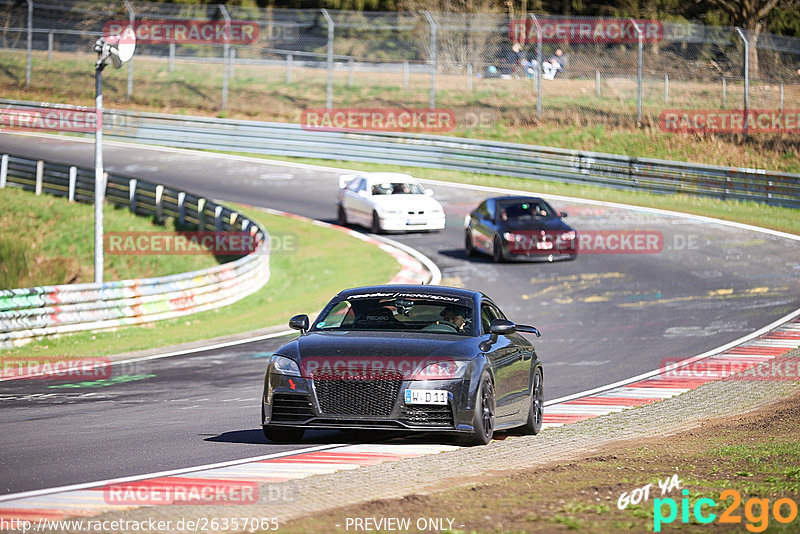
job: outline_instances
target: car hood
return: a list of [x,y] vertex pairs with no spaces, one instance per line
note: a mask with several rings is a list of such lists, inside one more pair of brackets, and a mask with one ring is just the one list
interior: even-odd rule
[[411,210],[418,211],[423,210],[427,212],[437,209],[441,211],[442,207],[437,200],[427,195],[409,194],[400,194],[396,195],[377,195],[372,197],[373,204],[379,208],[393,210]]
[[561,218],[555,218],[525,220],[511,220],[507,221],[503,224],[503,228],[508,231],[569,231],[573,230],[570,226],[565,223]]
[[404,372],[422,369],[427,363],[471,359],[478,354],[475,338],[448,334],[427,334],[420,332],[312,332],[293,340],[275,352],[298,361],[302,375],[307,378],[312,376],[316,370],[324,368],[333,369],[399,369]]

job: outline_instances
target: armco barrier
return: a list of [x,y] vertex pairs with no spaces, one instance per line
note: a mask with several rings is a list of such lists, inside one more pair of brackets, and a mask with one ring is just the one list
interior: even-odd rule
[[[357,161],[445,169],[602,186],[666,194],[684,193],[727,199],[748,200],[795,208],[800,207],[800,174],[782,173],[758,169],[723,167],[536,146],[452,137],[384,132],[373,133],[310,131],[295,124],[276,123],[106,110],[103,121],[107,138],[164,146]],[[44,113],[73,109],[68,106],[6,100],[0,100],[0,114],[7,108]]]
[[[136,214],[151,215],[157,219],[171,216],[182,224],[205,230],[248,232],[259,244],[253,252],[234,261],[202,270],[155,278],[4,290],[0,290],[0,348],[12,347],[26,339],[53,334],[128,325],[178,317],[227,305],[260,289],[269,279],[269,236],[265,229],[229,208],[193,194],[132,178],[108,174],[105,197],[109,202],[126,207]],[[94,170],[72,167],[2,154],[0,158],[0,187],[17,187],[34,192],[65,196],[72,200],[94,202]]]

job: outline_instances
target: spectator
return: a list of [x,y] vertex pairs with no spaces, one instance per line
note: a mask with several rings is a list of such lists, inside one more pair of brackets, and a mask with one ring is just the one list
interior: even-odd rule
[[565,59],[563,55],[563,51],[558,48],[553,56],[543,62],[543,79],[553,80],[558,72],[563,70],[565,66]]
[[512,76],[517,76],[523,59],[522,48],[519,43],[514,43],[507,55],[504,62],[505,63],[504,67],[501,71],[504,78],[509,78]]

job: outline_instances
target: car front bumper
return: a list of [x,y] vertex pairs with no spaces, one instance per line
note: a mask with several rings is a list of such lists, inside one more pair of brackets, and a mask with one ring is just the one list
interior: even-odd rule
[[[462,378],[445,380],[421,380],[373,381],[332,379],[322,381],[270,373],[266,378],[262,401],[264,418],[261,425],[325,429],[368,429],[461,432],[472,432],[473,416],[468,381]],[[420,404],[406,404],[404,398],[406,389],[446,391],[448,398],[448,405]],[[372,398],[365,398],[365,392],[369,392]]]
[[442,214],[440,215],[433,215],[420,219],[409,218],[408,216],[385,215],[380,218],[381,229],[385,231],[434,231],[444,229],[446,222],[446,217]]

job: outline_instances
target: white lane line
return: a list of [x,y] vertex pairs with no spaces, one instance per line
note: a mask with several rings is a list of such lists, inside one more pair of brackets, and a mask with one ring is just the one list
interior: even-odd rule
[[227,467],[276,458],[317,451],[340,448],[344,444],[327,444],[265,455],[236,460],[151,473],[89,482],[22,492],[0,496],[0,502],[70,491],[94,488],[114,484],[120,484],[139,481],[148,479],[182,474]]

